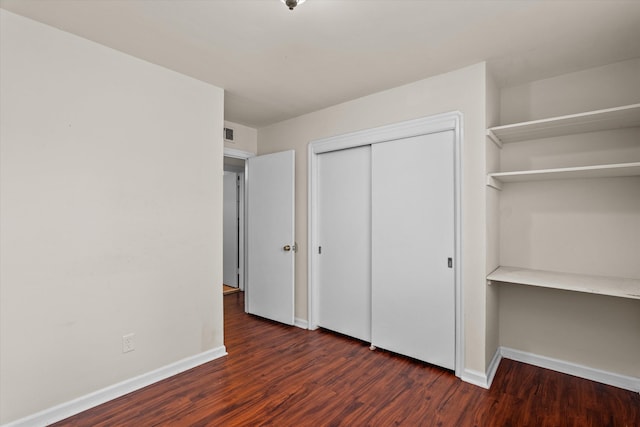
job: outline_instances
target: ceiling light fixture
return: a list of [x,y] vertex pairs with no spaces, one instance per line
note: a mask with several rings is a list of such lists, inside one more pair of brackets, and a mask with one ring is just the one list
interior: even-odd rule
[[305,2],[307,0],[280,0],[291,10],[292,10],[297,6]]

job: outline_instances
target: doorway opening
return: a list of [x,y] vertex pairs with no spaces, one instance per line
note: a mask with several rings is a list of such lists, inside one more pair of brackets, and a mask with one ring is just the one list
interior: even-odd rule
[[245,218],[245,160],[254,155],[251,153],[225,148],[224,152],[223,203],[223,278],[222,291],[224,295],[245,291],[246,269],[245,262],[246,257]]
[[243,267],[244,263],[243,248],[244,199],[243,195],[244,185],[244,160],[224,157],[223,195],[223,294],[244,290],[244,280]]

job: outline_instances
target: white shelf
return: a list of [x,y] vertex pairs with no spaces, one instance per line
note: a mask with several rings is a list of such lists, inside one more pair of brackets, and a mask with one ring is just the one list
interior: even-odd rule
[[551,118],[494,127],[487,130],[487,135],[498,144],[511,143],[520,141],[537,139],[589,132],[640,126],[640,103],[626,106],[606,109]]
[[503,267],[501,266],[486,277],[490,281],[505,282],[526,285],[596,294],[635,299],[640,299],[640,279],[634,279],[594,276],[554,272],[511,267]]
[[565,179],[595,178],[612,177],[640,176],[640,162],[628,163],[564,168],[523,171],[506,172],[492,173],[487,176],[487,185],[497,189],[502,189],[501,183],[535,181]]

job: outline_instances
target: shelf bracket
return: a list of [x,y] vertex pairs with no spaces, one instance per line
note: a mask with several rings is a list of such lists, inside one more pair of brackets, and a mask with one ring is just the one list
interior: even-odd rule
[[491,129],[487,129],[486,134],[489,138],[497,147],[501,149],[503,148],[503,144],[500,140],[493,132]]
[[499,191],[502,191],[502,183],[490,175],[488,175],[486,185]]

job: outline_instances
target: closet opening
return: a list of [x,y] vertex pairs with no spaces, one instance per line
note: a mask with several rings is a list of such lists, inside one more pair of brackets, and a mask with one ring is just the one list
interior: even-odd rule
[[[464,371],[463,349],[461,259],[461,185],[462,113],[452,112],[315,141],[309,145],[309,329],[320,327],[370,342],[375,347],[384,349],[453,370],[459,378]],[[354,315],[359,316],[359,321],[352,320]]]

